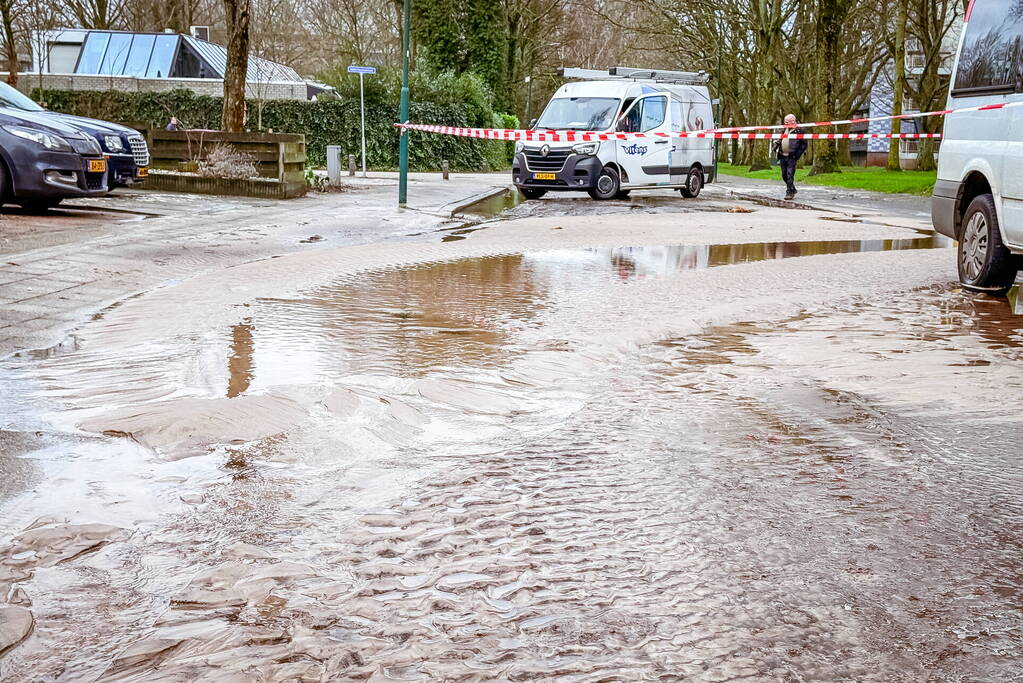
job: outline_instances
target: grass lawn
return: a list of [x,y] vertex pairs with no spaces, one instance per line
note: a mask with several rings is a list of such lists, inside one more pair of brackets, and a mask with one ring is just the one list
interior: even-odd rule
[[[931,194],[936,177],[936,171],[891,171],[878,167],[843,167],[841,173],[825,174],[810,177],[808,168],[797,168],[797,184],[832,186],[850,189],[859,189],[887,193],[901,193],[926,196]],[[750,173],[747,167],[718,163],[719,173],[749,178],[781,181],[781,175],[778,167]]]

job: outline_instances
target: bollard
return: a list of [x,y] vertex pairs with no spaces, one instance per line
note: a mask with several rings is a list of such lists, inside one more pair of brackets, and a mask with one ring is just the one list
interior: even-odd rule
[[356,159],[355,155],[348,155],[348,164],[349,176],[355,176],[357,167],[356,164]]
[[328,182],[334,185],[340,184],[342,172],[342,152],[340,146],[330,145],[326,149]]
[[443,160],[441,166],[442,173],[442,177],[445,181],[449,179],[449,160]]

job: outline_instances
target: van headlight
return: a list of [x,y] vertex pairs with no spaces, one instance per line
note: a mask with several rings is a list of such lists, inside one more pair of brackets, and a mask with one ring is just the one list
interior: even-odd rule
[[108,151],[116,153],[124,150],[124,146],[120,137],[116,135],[106,135],[103,139],[104,145]]
[[578,154],[587,156],[591,156],[596,154],[599,148],[600,144],[599,142],[589,142],[585,143],[581,143],[577,144],[572,147],[573,151]]
[[525,146],[523,142],[521,141],[516,141],[515,146],[515,153],[517,154],[523,151]]
[[74,151],[70,144],[62,137],[38,130],[19,126],[3,126],[4,130],[17,137],[35,142],[50,150],[65,152],[70,152]]

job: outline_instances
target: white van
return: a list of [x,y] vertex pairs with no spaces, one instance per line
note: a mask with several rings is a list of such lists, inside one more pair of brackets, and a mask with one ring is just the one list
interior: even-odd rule
[[[1004,109],[946,115],[932,202],[932,222],[936,231],[959,241],[957,260],[960,279],[965,289],[1003,294],[1015,280],[1023,256],[1023,106]],[[969,6],[956,60],[948,104],[949,109],[1022,101],[1023,97],[1023,19],[1019,10],[1020,0],[973,0]]]
[[[686,139],[675,137],[626,141],[616,140],[573,144],[563,143],[517,142],[512,172],[514,184],[527,199],[536,199],[551,191],[587,191],[593,199],[604,200],[627,197],[632,189],[655,188],[678,188],[684,197],[696,197],[706,183],[713,182],[715,175],[714,143],[711,139]],[[555,93],[539,118],[531,126],[533,130],[666,133],[714,128],[712,105],[704,74],[629,69],[617,67],[604,72],[579,69],[564,69],[562,75],[569,78],[587,77],[600,79],[566,83]]]

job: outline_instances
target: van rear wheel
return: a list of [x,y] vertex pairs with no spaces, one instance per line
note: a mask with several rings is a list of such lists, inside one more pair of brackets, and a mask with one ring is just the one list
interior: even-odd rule
[[959,276],[964,289],[998,295],[1004,294],[1013,283],[1020,268],[1020,258],[1009,251],[1002,242],[993,197],[989,193],[975,197],[968,207],[963,219],[964,229],[958,244],[957,259]]
[[547,194],[547,190],[518,188],[519,190],[526,200],[533,200],[538,199],[542,197]]
[[687,176],[685,186],[680,191],[684,198],[694,198],[698,197],[704,184],[703,172],[698,168],[692,167]]
[[610,200],[615,198],[621,190],[620,176],[616,170],[612,167],[608,166],[603,168],[600,175],[597,180],[595,188],[587,191],[591,198],[595,200]]

